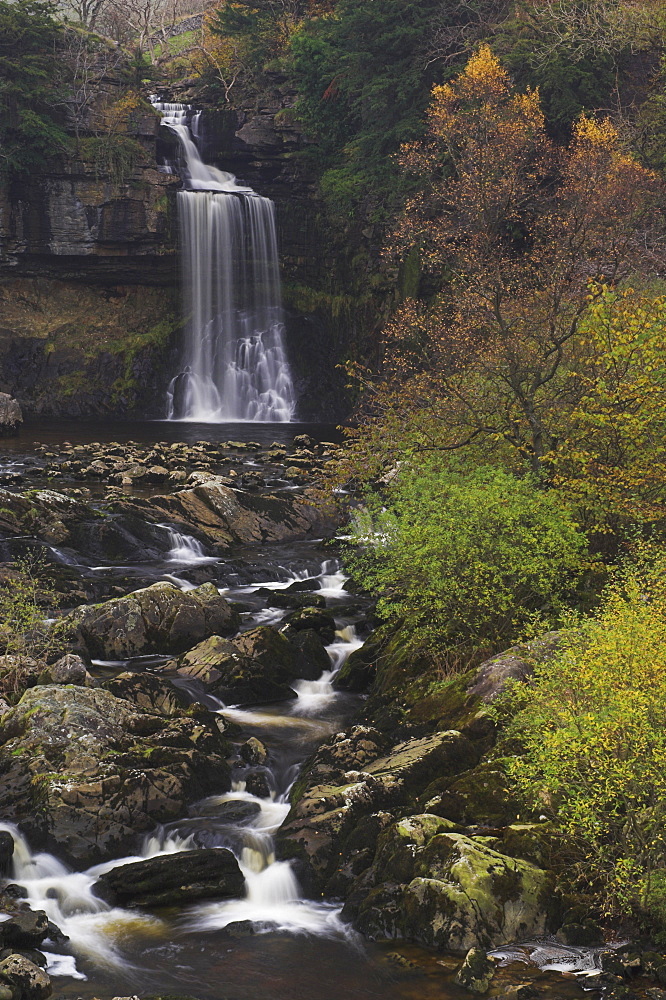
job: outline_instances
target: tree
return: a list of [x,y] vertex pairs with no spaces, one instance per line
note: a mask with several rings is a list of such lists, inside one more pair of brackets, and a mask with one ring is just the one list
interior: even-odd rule
[[425,284],[439,291],[427,302],[410,299],[403,304],[386,331],[386,361],[381,383],[363,372],[369,418],[357,433],[358,470],[399,456],[401,450],[478,448],[517,469],[526,467],[538,477],[550,478],[569,414],[584,390],[571,375],[585,360],[590,345],[579,337],[581,322],[606,286],[618,287],[637,269],[654,267],[659,259],[661,185],[656,175],[640,166],[624,149],[612,123],[581,116],[568,149],[560,149],[547,137],[538,92],[519,93],[488,47],[483,46],[454,82],[434,89],[426,140],[404,147],[402,165],[420,178],[421,190],[408,201],[388,253],[393,262],[418,254]]
[[368,495],[366,514],[355,513],[352,538],[359,547],[348,554],[352,574],[368,589],[379,594],[378,613],[392,625],[400,625],[402,642],[445,659],[456,659],[477,649],[489,653],[499,644],[513,641],[535,612],[548,619],[566,594],[572,592],[583,569],[586,542],[555,495],[544,494],[530,481],[495,468],[424,459],[404,463],[378,495]]
[[62,96],[55,81],[59,81],[57,48],[61,31],[53,16],[53,5],[42,0],[0,0],[0,102],[4,110],[0,122],[0,175],[12,177],[43,164],[44,160],[66,148],[69,142],[63,126],[60,102]]

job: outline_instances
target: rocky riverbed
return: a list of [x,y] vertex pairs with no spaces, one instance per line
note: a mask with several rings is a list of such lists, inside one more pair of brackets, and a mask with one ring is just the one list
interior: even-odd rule
[[39,632],[20,646],[6,628],[0,660],[0,870],[6,878],[0,898],[0,1000],[39,1000],[48,996],[185,995],[206,998],[260,996],[267,975],[275,997],[456,997],[473,991],[491,996],[582,996],[583,987],[627,1000],[635,993],[661,1000],[666,961],[652,945],[612,948],[576,901],[556,894],[550,869],[558,840],[546,822],[524,822],[495,755],[495,724],[488,708],[509,677],[523,677],[558,643],[556,635],[510,651],[454,678],[435,678],[404,658],[399,636],[374,631],[372,600],[349,586],[329,542],[339,528],[336,511],[309,491],[312,480],[337,447],[299,434],[292,442],[51,443],[13,456],[0,493],[0,577],[6,594],[25,570],[17,560],[39,556],[45,584],[36,599],[57,604],[47,643]]

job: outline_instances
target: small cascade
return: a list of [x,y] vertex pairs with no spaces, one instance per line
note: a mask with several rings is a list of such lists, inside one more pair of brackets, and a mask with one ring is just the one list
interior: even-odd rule
[[215,557],[211,557],[206,554],[201,543],[193,537],[179,532],[167,525],[157,525],[167,533],[170,548],[166,555],[167,562],[182,565],[200,565],[220,561]]
[[336,694],[333,684],[334,678],[351,653],[363,645],[363,641],[358,637],[354,626],[350,625],[336,631],[336,640],[326,648],[332,664],[330,671],[324,672],[320,678],[314,681],[303,680],[295,682],[294,687],[298,698],[293,710],[296,715],[311,715],[322,711],[335,698]]
[[[123,858],[93,867],[84,872],[74,872],[49,853],[33,853],[24,837],[13,824],[0,823],[0,829],[10,833],[14,841],[12,880],[25,888],[28,902],[33,910],[44,910],[48,916],[70,940],[70,948],[76,955],[88,957],[103,966],[114,967],[126,964],[115,944],[128,934],[151,931],[162,924],[157,918],[108,905],[94,894],[93,886],[99,876],[115,867],[163,854],[170,854],[189,849],[191,844],[187,839],[174,837],[161,841],[157,838],[147,838],[141,855]],[[61,955],[49,949],[48,943],[43,946],[50,974],[85,979],[77,969],[74,955]]]
[[163,116],[161,123],[177,135],[180,149],[178,168],[185,188],[177,194],[181,234],[186,331],[183,370],[172,379],[168,392],[168,419],[208,422],[256,421],[261,422],[287,422],[294,418],[295,408],[294,388],[283,342],[283,321],[274,204],[238,183],[233,175],[202,162],[195,140],[199,131],[199,114],[185,105],[163,103],[153,98],[153,105]]

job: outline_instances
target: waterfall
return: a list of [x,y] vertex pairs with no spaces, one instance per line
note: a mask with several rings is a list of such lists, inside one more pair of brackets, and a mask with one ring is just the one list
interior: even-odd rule
[[186,332],[183,370],[172,379],[168,392],[168,418],[204,422],[258,421],[263,422],[289,422],[295,413],[294,389],[283,341],[284,332],[274,207],[272,201],[237,183],[233,175],[203,163],[194,140],[199,130],[199,115],[184,105],[152,102],[163,117],[162,123],[178,136],[180,151],[178,169],[183,179],[184,190],[178,192]]

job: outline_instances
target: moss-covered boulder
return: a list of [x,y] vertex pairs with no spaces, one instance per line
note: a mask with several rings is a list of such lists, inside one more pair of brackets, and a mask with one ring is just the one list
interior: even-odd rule
[[384,742],[376,730],[361,726],[353,728],[349,734],[340,734],[322,746],[307,764],[301,777],[292,790],[292,808],[279,833],[280,849],[284,857],[295,857],[305,864],[313,885],[324,885],[339,865],[341,851],[347,838],[363,816],[381,809],[395,808],[405,804],[435,775],[456,773],[474,764],[477,758],[471,742],[457,732],[444,732],[404,741],[386,751]]
[[487,992],[493,978],[495,970],[494,964],[483,949],[477,948],[471,948],[467,953],[463,962],[455,977],[456,984],[473,993],[482,994]]
[[415,941],[426,946],[463,953],[474,947],[491,948],[546,933],[554,916],[553,883],[548,873],[527,862],[508,857],[490,848],[481,841],[453,832],[438,832],[420,849],[415,850],[414,877],[407,883],[386,885],[379,870],[375,871],[376,885],[359,905],[356,926],[369,937],[397,937]]
[[77,642],[90,657],[102,659],[126,659],[134,656],[153,653],[177,653],[187,649],[197,642],[215,634],[230,634],[237,630],[239,622],[237,614],[211,583],[205,584],[185,593],[171,583],[161,582],[123,597],[115,598],[102,604],[79,607],[65,619]]
[[17,706],[0,719],[0,811],[5,818],[19,824],[35,845],[50,848],[74,862],[88,864],[117,856],[135,846],[137,836],[184,814],[187,803],[229,788],[228,746],[211,718],[184,713],[168,716],[147,712],[101,688],[42,686],[26,691]]

